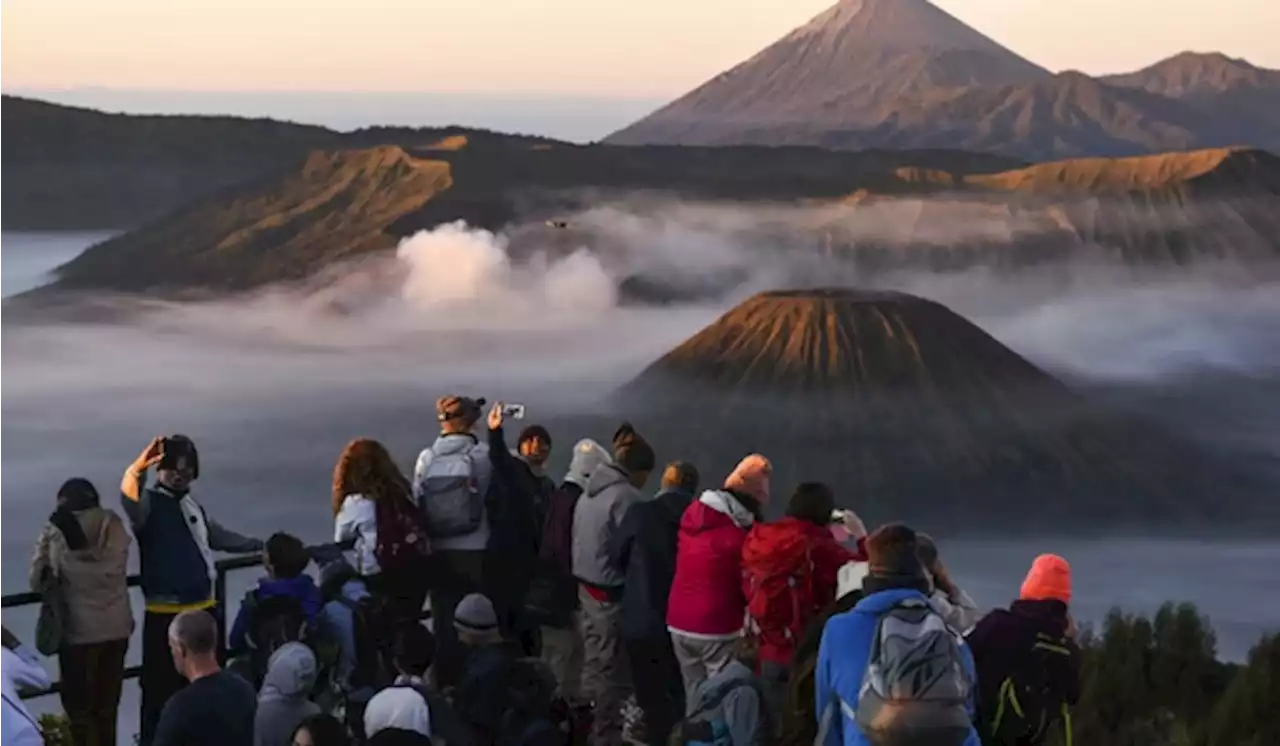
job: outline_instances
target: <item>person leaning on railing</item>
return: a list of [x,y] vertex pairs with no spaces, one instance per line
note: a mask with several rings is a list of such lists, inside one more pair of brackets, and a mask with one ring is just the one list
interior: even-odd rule
[[[141,685],[141,746],[151,746],[160,714],[167,700],[186,683],[171,663],[169,627],[175,616],[187,610],[208,610],[214,614],[216,569],[212,551],[246,553],[262,551],[263,541],[234,533],[208,518],[204,509],[190,494],[191,485],[199,476],[198,452],[189,437],[176,435],[155,438],[126,470],[121,484],[122,504],[138,541],[141,563],[141,585],[145,601]],[[156,485],[147,487],[147,470],[156,466]]]
[[44,602],[57,606],[60,625],[48,625],[44,616],[37,628],[37,646],[45,653],[58,653],[61,682],[61,698],[75,744],[86,746],[114,746],[128,640],[134,627],[127,589],[127,561],[132,540],[118,514],[100,505],[98,491],[84,478],[67,480],[58,491],[56,509],[39,535],[30,567],[30,588],[45,595]]

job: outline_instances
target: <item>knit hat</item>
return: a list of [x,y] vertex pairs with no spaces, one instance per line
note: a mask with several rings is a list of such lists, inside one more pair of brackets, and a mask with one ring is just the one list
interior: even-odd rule
[[723,487],[727,490],[741,492],[754,497],[762,507],[768,502],[770,494],[770,476],[772,469],[771,462],[765,457],[759,454],[752,454],[743,459],[726,479]]
[[905,524],[893,523],[880,527],[871,533],[866,542],[870,576],[902,578],[924,580],[926,576],[918,555],[916,532]]
[[643,437],[638,434],[630,422],[624,422],[618,429],[613,438],[614,462],[629,473],[646,472],[652,471],[656,465],[656,456],[652,448]]
[[57,495],[65,504],[68,510],[74,511],[85,510],[99,505],[100,501],[98,492],[91,482],[83,478],[72,478],[63,483],[59,489]]
[[543,426],[536,424],[531,424],[523,429],[520,433],[517,443],[521,443],[534,438],[539,438],[550,448],[552,445],[552,440],[548,430]]
[[597,469],[612,462],[610,455],[601,445],[590,439],[582,439],[575,444],[569,469],[563,481],[575,484],[585,490],[589,476]]
[[463,598],[455,608],[454,622],[456,626],[463,630],[478,632],[487,632],[495,630],[499,624],[493,604],[484,594],[472,593]]
[[1021,600],[1058,600],[1069,605],[1071,598],[1071,572],[1069,563],[1060,556],[1052,554],[1041,554],[1034,561],[1021,587],[1020,596]]
[[436,404],[438,421],[445,422],[456,420],[463,420],[470,424],[478,420],[481,416],[482,408],[486,402],[485,398],[475,399],[453,395],[439,398]]

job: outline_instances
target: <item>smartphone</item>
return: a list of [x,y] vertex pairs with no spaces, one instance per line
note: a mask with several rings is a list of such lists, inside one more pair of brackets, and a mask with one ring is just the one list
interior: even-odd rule
[[520,420],[524,419],[526,409],[524,404],[507,404],[503,406],[503,415],[504,419],[509,419]]

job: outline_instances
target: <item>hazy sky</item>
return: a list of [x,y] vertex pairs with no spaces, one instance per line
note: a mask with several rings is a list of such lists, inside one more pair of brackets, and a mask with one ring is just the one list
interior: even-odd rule
[[[9,90],[90,86],[202,90],[424,91],[646,98],[675,96],[737,62],[822,10],[831,0],[346,0],[3,0],[3,86]],[[1280,0],[934,0],[940,6],[1023,55],[1053,70],[1073,68],[1092,73],[1130,70],[1185,49],[1217,50],[1280,69]]]

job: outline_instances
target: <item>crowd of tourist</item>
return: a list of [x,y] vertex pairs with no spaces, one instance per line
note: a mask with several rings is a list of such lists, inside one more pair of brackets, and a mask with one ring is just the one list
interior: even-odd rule
[[[437,401],[438,436],[406,476],[380,442],[359,438],[343,449],[333,474],[334,544],[310,548],[286,532],[261,540],[237,534],[216,521],[192,493],[201,468],[195,444],[183,435],[156,438],[125,471],[121,486],[123,520],[83,478],[67,481],[37,542],[29,580],[43,600],[34,642],[41,653],[59,657],[62,702],[76,746],[114,745],[127,645],[135,623],[125,584],[131,542],[138,542],[143,598],[139,743],[143,746],[326,746],[342,744],[556,745],[567,744],[835,744],[1028,745],[1070,726],[1070,709],[1079,697],[1079,651],[1070,614],[1070,567],[1054,554],[1036,558],[1015,601],[984,616],[946,568],[935,540],[898,522],[869,531],[829,484],[803,483],[779,493],[768,457],[754,453],[708,486],[695,464],[676,460],[661,468],[654,448],[628,423],[619,427],[609,448],[587,439],[574,444],[568,472],[557,482],[546,473],[553,437],[541,426],[525,427],[509,450],[504,430],[511,412],[500,403],[483,415],[484,401],[453,395]],[[40,726],[18,697],[22,688],[49,686],[37,656],[4,630],[4,746],[43,743]],[[224,650],[220,628],[230,610],[216,607],[214,552],[262,552],[265,574],[231,617]]]

